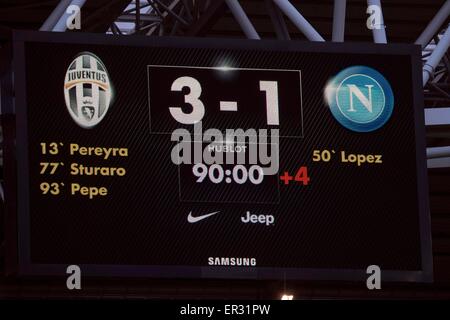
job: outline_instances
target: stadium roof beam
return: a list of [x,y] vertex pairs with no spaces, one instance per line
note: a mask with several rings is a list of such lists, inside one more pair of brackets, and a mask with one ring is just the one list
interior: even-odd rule
[[[136,1],[133,1],[134,4],[135,2],[135,6],[129,9],[124,10],[122,14],[123,15],[130,14],[128,13],[136,12],[138,6]],[[146,2],[148,3],[143,4],[139,2],[139,9],[141,9],[141,10],[145,8],[150,7],[150,3]]]
[[432,53],[426,61],[423,67],[423,86],[425,86],[430,78],[433,74],[440,61],[441,61],[449,48],[450,44],[450,26],[448,26],[443,36],[437,44],[435,48]]
[[428,169],[435,168],[445,168],[450,167],[450,157],[441,157],[443,158],[438,158],[428,159],[427,161],[427,165]]
[[[175,18],[175,20],[181,22],[184,26],[189,26],[189,23],[187,22],[174,12],[173,11],[176,6],[180,3],[180,0],[175,0],[169,5],[164,5],[163,9],[165,10],[164,12],[160,11],[157,5],[156,6],[154,2],[149,0],[149,2],[154,9],[162,19],[161,23],[160,23],[156,26],[151,27],[150,30],[145,34],[148,35],[152,35],[159,26],[158,36],[163,36],[165,32],[164,21],[169,15]],[[162,2],[158,0],[156,4],[160,4]]]
[[280,9],[294,24],[310,41],[317,41],[321,42],[325,41],[324,39],[314,28],[301,14],[288,0],[273,0],[274,2]]
[[69,6],[70,6],[72,0],[61,0],[39,29],[41,31],[52,31],[56,24]]
[[247,38],[252,39],[259,40],[260,38],[256,30],[243,9],[238,1],[239,0],[225,0],[232,14],[240,26]]
[[225,0],[215,0],[210,3],[206,10],[189,28],[186,33],[187,36],[200,36],[204,34],[216,21],[223,13],[226,8]]
[[425,124],[428,126],[435,126],[450,125],[450,108],[426,108],[425,111]]
[[439,30],[443,24],[448,18],[450,14],[450,0],[447,0],[444,4],[439,10],[415,42],[415,44],[420,44],[424,49],[434,36]]
[[450,157],[450,146],[445,146],[447,147],[437,147],[427,148],[426,150],[427,158],[430,159],[437,158],[441,158]]
[[[153,15],[143,14],[141,14],[139,20],[142,22],[162,22],[162,21],[161,17]],[[117,18],[116,22],[134,22],[138,19],[135,18],[136,16],[132,14],[124,14],[126,15],[122,15]]]
[[283,40],[291,40],[287,27],[282,14],[279,9],[279,8],[274,5],[273,0],[265,0],[267,10],[269,14],[276,33],[278,39]]
[[194,19],[191,11],[192,9],[191,3],[188,3],[188,0],[182,0],[183,6],[185,7],[185,11],[189,21],[193,21]]
[[344,42],[345,27],[346,7],[346,0],[334,0],[333,18],[332,41],[335,42]]
[[111,26],[111,29],[112,33],[118,35],[116,34],[121,35],[123,34],[121,30],[120,31],[120,27],[119,29],[116,24],[113,22]]
[[[164,9],[166,13],[170,15],[176,19],[178,21],[184,25],[188,27],[189,23],[176,13],[173,10],[176,5],[180,1],[174,1],[174,2],[171,6],[167,6],[159,0],[153,0],[154,3],[156,3]],[[151,5],[154,6],[154,5],[155,4]]]
[[379,14],[379,24],[374,26],[373,26],[372,30],[373,38],[375,43],[387,43],[387,40],[385,27],[382,9],[380,0],[367,0],[368,8],[366,13],[370,13],[370,7],[372,6],[376,6],[377,8],[372,14],[375,13]]
[[141,5],[140,0],[136,1],[135,2],[135,15],[136,19],[135,28],[135,32],[139,32],[140,31],[141,21]]

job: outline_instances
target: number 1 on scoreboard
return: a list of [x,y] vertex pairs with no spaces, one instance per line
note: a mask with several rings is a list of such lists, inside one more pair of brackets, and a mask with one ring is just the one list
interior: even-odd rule
[[266,92],[266,101],[267,125],[279,125],[279,114],[278,91],[278,82],[274,81],[260,81],[260,90]]

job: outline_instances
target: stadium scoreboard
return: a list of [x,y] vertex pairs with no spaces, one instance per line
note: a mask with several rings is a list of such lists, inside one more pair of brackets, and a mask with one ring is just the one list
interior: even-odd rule
[[77,264],[86,275],[200,278],[365,279],[367,266],[379,265],[384,280],[429,281],[432,276],[422,97],[420,48],[412,45],[336,44],[324,43],[173,38],[125,37],[81,34],[17,33],[13,37],[14,78],[17,148],[17,188],[7,180],[11,202],[17,199],[18,255],[19,275],[63,275],[68,265]]

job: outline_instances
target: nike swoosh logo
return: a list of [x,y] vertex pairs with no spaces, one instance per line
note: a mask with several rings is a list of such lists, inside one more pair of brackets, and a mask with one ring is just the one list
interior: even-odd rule
[[207,214],[199,216],[196,217],[192,216],[192,211],[191,211],[188,216],[187,219],[189,223],[195,223],[207,218],[216,214],[220,212],[221,211],[214,212]]

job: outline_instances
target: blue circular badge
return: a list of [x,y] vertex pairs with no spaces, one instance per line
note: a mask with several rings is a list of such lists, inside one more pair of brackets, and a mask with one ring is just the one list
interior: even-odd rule
[[392,89],[388,81],[377,71],[371,68],[364,66],[352,66],[341,71],[328,83],[325,89],[325,95],[327,102],[334,117],[341,125],[353,131],[360,132],[371,132],[381,127],[388,121],[392,114],[394,105],[394,98]]

